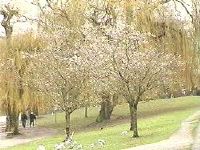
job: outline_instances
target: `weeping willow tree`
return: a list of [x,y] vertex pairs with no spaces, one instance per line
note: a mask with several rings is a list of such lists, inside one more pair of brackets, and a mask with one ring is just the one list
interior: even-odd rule
[[5,111],[7,118],[7,129],[5,130],[10,131],[12,128],[14,134],[18,134],[18,109],[20,105],[18,105],[18,101],[19,97],[18,98],[16,87],[18,87],[19,83],[18,81],[19,77],[17,74],[17,70],[14,67],[14,61],[6,58],[1,58],[1,94],[3,98],[1,100],[2,106],[4,111]]
[[[195,0],[189,1],[191,2],[185,1],[175,1],[169,0],[162,3],[155,1],[155,3],[150,3],[143,5],[141,10],[146,10],[144,11],[138,11],[136,22],[138,23],[137,27],[143,31],[152,33],[155,39],[152,43],[154,42],[156,46],[160,46],[163,50],[175,53],[181,55],[185,63],[185,72],[182,77],[184,81],[182,87],[188,91],[188,94],[196,94],[199,90],[199,84],[200,80],[199,73],[199,48],[200,26],[199,24],[200,20],[199,15],[200,3]],[[181,11],[185,14],[187,14],[185,19],[179,20],[176,14],[176,8],[178,4],[182,8]],[[174,7],[174,11],[171,12],[171,16],[166,14],[170,14],[168,7],[169,9],[168,3],[170,3],[170,7]]]
[[200,59],[200,28],[200,2],[198,1],[192,0],[192,12],[187,11],[190,16],[192,21],[191,20],[192,25],[191,34],[193,44],[193,48],[192,63],[195,64],[191,67],[193,70],[193,72],[191,74],[196,77],[195,80],[193,80],[195,84],[194,88],[195,90],[199,90],[200,89],[199,85],[200,79],[199,69],[200,63],[199,59]]
[[[134,20],[135,26],[141,32],[150,34],[149,39],[150,43],[149,47],[151,47],[170,53],[177,55],[181,55],[183,60],[185,61],[185,69],[183,76],[180,77],[182,84],[177,84],[172,87],[165,87],[166,93],[173,93],[177,95],[181,95],[181,89],[185,89],[189,92],[195,91],[196,87],[197,80],[198,80],[196,71],[198,67],[197,62],[197,52],[194,47],[195,47],[194,41],[192,37],[194,34],[198,33],[191,28],[187,20],[179,20],[176,14],[176,10],[171,12],[167,3],[172,1],[168,1],[164,2],[159,1],[155,1],[151,3],[143,2],[144,3],[138,2],[134,7],[135,11],[134,12],[135,16],[133,20]],[[183,7],[183,11],[187,11],[185,7]],[[176,4],[174,2],[173,5],[169,7],[171,7]],[[190,18],[191,14],[187,16]]]
[[29,99],[25,99],[23,96],[26,91],[25,90],[24,76],[31,54],[35,51],[39,50],[41,46],[40,40],[36,38],[34,38],[34,36],[30,34],[25,34],[27,35],[20,35],[20,37],[13,37],[9,39],[9,43],[8,45],[7,39],[1,41],[1,45],[0,49],[1,53],[1,77],[0,75],[1,81],[0,79],[1,87],[1,97],[4,97],[1,101],[2,105],[2,109],[3,109],[7,117],[7,131],[11,131],[14,135],[19,133],[18,128],[18,117],[20,112],[25,110]]
[[24,92],[23,87],[23,76],[26,65],[26,61],[24,61],[24,59],[21,53],[21,49],[23,52],[24,41],[19,41],[23,39],[17,39],[19,38],[14,39],[12,38],[13,28],[13,24],[14,18],[18,18],[19,14],[19,9],[15,8],[8,3],[8,4],[1,7],[0,14],[1,14],[3,18],[1,22],[1,24],[5,31],[5,39],[1,40],[1,48],[0,46],[1,54],[1,85],[2,85],[1,89],[1,93],[3,98],[1,102],[2,102],[2,106],[5,113],[6,113],[7,119],[7,125],[6,130],[8,131],[12,131],[14,135],[19,133],[18,128],[18,117],[19,111],[23,109],[22,97]]

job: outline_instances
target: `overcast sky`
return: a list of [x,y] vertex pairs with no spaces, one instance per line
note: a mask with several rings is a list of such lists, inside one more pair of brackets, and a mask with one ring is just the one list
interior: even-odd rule
[[[30,2],[33,0],[12,0],[12,1],[16,7],[20,9],[24,15],[29,17],[30,18],[35,18],[37,16],[38,12],[36,7],[30,4]],[[33,33],[36,29],[37,24],[33,24],[29,22],[25,22],[27,23],[16,23],[13,30],[14,34],[16,34],[20,32],[24,32],[28,30],[29,31],[33,31]],[[189,17],[187,13],[181,5],[182,4],[177,3],[175,7],[173,2],[170,3],[169,4],[170,8],[172,12],[176,12],[176,16],[179,16],[178,19],[185,20],[189,18]],[[11,0],[0,0],[0,7],[9,2]],[[188,3],[187,7],[191,12],[192,7],[188,5],[192,4],[189,2],[192,0],[186,0],[184,1]],[[4,30],[1,25],[0,28],[0,36],[4,35]],[[2,16],[0,14],[0,21],[2,20]],[[175,11],[175,9],[177,10],[179,11]]]

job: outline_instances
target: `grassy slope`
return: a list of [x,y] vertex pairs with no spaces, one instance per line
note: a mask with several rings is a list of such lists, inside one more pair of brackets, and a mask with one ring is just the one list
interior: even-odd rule
[[[95,130],[87,132],[80,132],[75,134],[75,140],[80,143],[84,145],[86,149],[90,144],[98,139],[104,139],[107,143],[105,148],[102,149],[109,150],[116,150],[120,149],[148,143],[156,142],[166,138],[170,136],[173,132],[177,130],[180,126],[181,121],[183,120],[196,111],[197,111],[200,106],[200,97],[186,97],[184,98],[180,98],[172,100],[168,100],[154,101],[148,103],[144,103],[140,104],[139,110],[139,116],[141,116],[139,120],[139,132],[141,137],[137,139],[131,139],[131,132],[129,132],[129,135],[125,137],[121,136],[121,132],[127,130],[129,127],[129,123],[126,122],[128,121],[123,119],[124,123],[120,120],[121,125],[117,125],[110,127],[106,127],[102,130]],[[60,136],[49,138],[43,140],[37,141],[27,144],[11,148],[11,150],[35,150],[38,144],[45,144],[48,149],[52,149],[53,145],[64,138],[61,134]],[[80,116],[81,110],[78,111],[73,114],[73,124],[76,120],[78,124],[79,122],[79,126],[85,126],[91,122],[95,119],[97,113],[93,108],[90,112],[90,118],[83,120],[84,116]],[[128,113],[128,107],[123,105],[116,108],[114,114],[115,118],[119,116],[126,116]],[[49,120],[53,116],[49,116],[45,120],[44,118],[39,121],[40,125],[46,125],[45,121]],[[63,119],[59,118],[59,127],[62,127]],[[47,126],[53,127],[57,127],[53,123]],[[91,112],[95,112],[94,114]],[[62,115],[60,117],[64,114],[60,114]]]
[[[182,98],[171,99],[165,100],[158,100],[147,102],[143,102],[139,104],[138,113],[139,118],[143,118],[168,112],[172,111],[183,110],[187,108],[189,108],[200,107],[200,97],[184,97]],[[91,108],[89,108],[88,113],[88,118],[84,118],[84,109],[82,109],[75,111],[72,115],[71,120],[73,129],[77,131],[78,130],[82,130],[89,126],[89,125],[93,127],[94,127],[94,123],[96,118],[98,114],[99,108],[95,107]],[[42,116],[42,118],[37,120],[37,124],[40,126],[53,128],[60,129],[64,129],[65,124],[65,120],[64,113],[58,113],[57,116],[57,123],[55,123],[54,118],[51,114],[49,115]],[[112,117],[112,120],[116,120],[114,124],[118,124],[123,122],[122,117],[126,123],[129,118],[129,109],[127,104],[122,104],[124,105],[120,105],[115,108],[114,109]],[[103,123],[99,126],[103,126],[107,123]],[[121,119],[122,120],[118,121],[120,117]]]

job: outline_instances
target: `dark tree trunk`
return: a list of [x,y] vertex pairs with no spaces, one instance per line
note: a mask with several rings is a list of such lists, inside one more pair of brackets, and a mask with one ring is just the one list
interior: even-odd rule
[[96,122],[103,122],[105,120],[109,120],[111,117],[112,112],[114,108],[114,105],[108,100],[106,100],[101,103],[101,107],[98,117],[97,116]]
[[13,135],[17,135],[20,134],[19,131],[19,127],[18,129],[19,125],[18,118],[18,114],[13,114],[13,124],[12,122],[13,130]]
[[131,125],[130,130],[133,131],[133,137],[139,137],[138,133],[137,122],[137,104],[135,104],[131,102],[129,102],[130,115],[131,119]]
[[8,132],[12,132],[14,136],[15,135],[18,135],[19,133],[19,128],[18,130],[19,124],[18,119],[19,115],[18,111],[17,111],[15,102],[14,101],[12,108],[12,109],[8,107],[7,111],[6,122],[6,131]]
[[7,101],[6,104],[7,108],[6,106],[6,132],[11,132],[12,124],[12,104],[10,98],[10,93],[8,90],[6,101]]
[[70,137],[71,131],[70,133],[71,128],[70,121],[70,114],[72,114],[66,111],[65,113],[66,127],[66,139],[64,140],[68,140]]
[[88,107],[86,105],[85,110],[85,118],[88,118]]
[[10,100],[11,99],[7,98],[7,102],[6,115],[6,132],[11,131],[11,107]]
[[102,99],[100,111],[98,116],[96,120],[96,122],[102,122],[106,120],[109,120],[111,117],[113,110],[117,103],[118,97],[118,95],[116,94],[112,95],[112,96],[108,94],[106,96],[106,94],[102,96]]
[[19,133],[19,129],[18,128],[19,124],[18,120],[19,118],[19,114],[17,108],[15,100],[13,103],[13,107],[11,117],[11,124],[13,132],[13,135],[18,135]]

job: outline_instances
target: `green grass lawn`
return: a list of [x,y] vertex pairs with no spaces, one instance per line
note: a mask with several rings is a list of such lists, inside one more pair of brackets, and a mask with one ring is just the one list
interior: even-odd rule
[[[139,124],[138,122],[140,138],[135,139],[131,138],[132,132],[131,132],[126,136],[121,136],[121,132],[129,129],[129,124],[127,119],[118,119],[118,121],[114,120],[120,116],[125,117],[128,115],[128,108],[126,105],[122,105],[115,108],[114,115],[113,119],[114,123],[109,125],[110,126],[105,126],[103,130],[90,128],[91,129],[86,131],[82,129],[82,132],[76,132],[74,138],[77,142],[83,144],[85,150],[90,149],[88,146],[99,139],[103,139],[107,142],[103,150],[118,150],[139,145],[156,142],[167,138],[180,127],[181,121],[185,119],[194,112],[199,110],[200,106],[200,97],[183,97],[185,98],[180,98],[168,100],[161,100],[153,101],[146,103],[141,103],[139,106]],[[8,150],[35,150],[39,144],[44,144],[48,150],[53,150],[54,144],[63,140],[64,133],[55,137],[52,137],[22,145],[10,148]],[[89,118],[85,119],[83,114],[83,110],[79,110],[74,113],[72,119],[72,123],[74,128],[82,127],[86,126],[94,121],[98,112],[96,112],[96,108],[91,108],[89,112]],[[50,114],[44,117],[37,121],[39,125],[44,126],[56,128],[57,126],[53,121],[53,118]],[[58,114],[58,128],[63,128],[64,124],[63,114]],[[80,125],[74,125],[75,123]]]
[[[183,110],[196,107],[200,107],[200,97],[183,97],[181,98],[170,99],[162,100],[158,100],[146,102],[141,102],[138,107],[138,114],[139,118],[143,118],[155,115],[163,114],[163,113],[175,111],[179,110]],[[88,116],[90,117],[86,118],[84,116],[84,109],[82,109],[76,110],[73,114],[72,112],[71,121],[73,130],[83,130],[88,129],[88,125],[92,127],[92,129],[95,128],[95,127],[94,123],[99,111],[99,107],[92,107],[88,109]],[[57,117],[57,123],[55,123],[55,117],[50,114],[48,115],[41,116],[41,118],[37,120],[37,124],[40,126],[45,127],[54,128],[63,130],[65,127],[65,120],[64,113],[58,113],[56,119]],[[126,123],[129,118],[129,108],[127,104],[123,104],[118,106],[114,108],[113,114],[111,120],[115,120],[115,124],[119,124],[123,123],[122,117]],[[95,126],[97,127],[102,126],[108,125],[109,124],[104,122]]]
[[[128,136],[121,136],[121,132],[126,130],[129,128],[129,124],[127,123],[111,127],[105,128],[102,130],[98,130],[86,132],[82,132],[75,134],[74,138],[77,142],[82,144],[84,145],[84,149],[90,149],[89,146],[91,144],[99,139],[104,139],[106,142],[106,146],[102,149],[107,150],[119,150],[125,148],[131,147],[144,144],[156,142],[167,138],[180,127],[180,124],[182,120],[183,120],[194,112],[198,110],[199,109],[189,109],[187,110],[183,110],[175,112],[172,112],[155,116],[149,118],[139,119],[139,130],[140,138],[135,139],[131,138],[132,132],[129,132]],[[52,150],[54,146],[54,144],[59,142],[63,140],[64,135],[60,135],[55,137],[49,138],[43,140],[32,142],[31,143],[18,146],[8,149],[11,150],[35,150],[39,144],[44,144],[48,150]]]

